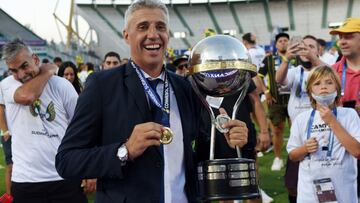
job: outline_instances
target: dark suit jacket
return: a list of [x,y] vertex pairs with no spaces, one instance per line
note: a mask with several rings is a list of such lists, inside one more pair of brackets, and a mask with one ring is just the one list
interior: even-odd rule
[[[147,99],[142,86],[134,69],[129,64],[110,70],[92,74],[88,79],[85,90],[80,94],[74,116],[68,128],[60,146],[56,158],[56,169],[63,178],[98,178],[97,187],[96,202],[106,203],[133,202],[159,202],[163,160],[158,147],[153,146],[148,148],[142,155],[122,166],[116,155],[118,149],[130,136],[135,125],[151,121],[151,117]],[[200,117],[198,100],[187,80],[169,72],[169,79],[175,94],[181,118],[183,134],[184,156],[186,172],[186,184],[184,189],[190,202],[194,202],[196,193],[195,184],[195,154],[191,144],[198,134]]]

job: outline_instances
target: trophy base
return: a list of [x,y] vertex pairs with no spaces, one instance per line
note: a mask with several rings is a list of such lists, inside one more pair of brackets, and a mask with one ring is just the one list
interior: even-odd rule
[[203,201],[218,200],[238,200],[260,198],[260,191],[258,186],[258,182],[255,165],[255,161],[250,159],[238,158],[233,158],[231,159],[220,159],[210,160],[204,161],[199,163],[197,169],[197,183],[199,191],[199,200]]

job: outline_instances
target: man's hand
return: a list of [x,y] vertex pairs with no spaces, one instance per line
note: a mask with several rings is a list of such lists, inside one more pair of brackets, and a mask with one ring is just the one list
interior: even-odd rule
[[153,122],[149,122],[147,123],[139,124],[135,126],[133,130],[131,135],[126,143],[127,151],[128,149],[128,156],[130,160],[133,160],[139,156],[143,154],[143,153],[148,147],[153,146],[160,146],[160,140],[162,133],[163,130],[162,125]]
[[83,181],[82,179],[81,187],[83,187],[83,189],[84,193],[88,194],[96,191],[96,185],[97,179],[84,179]]
[[[245,123],[241,121],[237,120],[231,120],[229,121],[223,125],[224,128],[228,128],[230,129],[229,132],[224,134],[225,137],[229,146],[233,148],[235,148],[235,146],[243,147],[248,141],[248,129]],[[225,110],[222,108],[219,109],[220,113],[221,114],[227,114]]]
[[263,131],[259,133],[258,138],[258,146],[260,151],[262,151],[267,150],[270,145],[270,136],[268,131]]
[[306,140],[304,145],[306,149],[307,152],[310,153],[316,152],[318,148],[318,144],[317,140],[313,137],[309,138],[308,140]]
[[292,45],[288,46],[285,56],[287,60],[290,60],[296,57],[296,56],[300,50],[300,43],[293,43],[295,44],[290,44]]

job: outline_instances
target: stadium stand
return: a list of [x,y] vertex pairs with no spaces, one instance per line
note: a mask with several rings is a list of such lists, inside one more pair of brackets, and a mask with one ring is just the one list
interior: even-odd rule
[[[360,1],[338,0],[327,1],[317,0],[269,0],[265,1],[253,0],[166,0],[162,1],[168,4],[170,19],[170,47],[176,50],[185,50],[192,46],[204,37],[204,29],[211,28],[221,34],[224,30],[237,32],[233,35],[240,39],[243,33],[250,32],[256,34],[259,45],[269,45],[273,27],[289,28],[289,35],[302,35],[313,34],[328,41],[332,39],[328,32],[329,31],[328,24],[331,22],[341,22],[346,18],[350,16],[359,17]],[[123,14],[127,7],[126,1],[96,0],[92,1],[82,1],[82,3],[77,3],[77,7],[80,14],[96,31],[99,37],[99,46],[96,53],[103,55],[109,50],[115,50],[122,56],[126,57],[129,55],[127,46],[120,35],[117,33],[122,33],[123,27]],[[174,38],[179,32],[185,32],[185,38]]]

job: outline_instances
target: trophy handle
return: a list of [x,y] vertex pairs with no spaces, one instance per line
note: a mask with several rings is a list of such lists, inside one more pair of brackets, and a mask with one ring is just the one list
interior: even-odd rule
[[210,115],[211,119],[211,128],[210,147],[209,160],[214,160],[215,144],[215,137],[216,133],[215,122],[215,115],[211,107],[208,103],[203,95],[198,88],[195,81],[192,76],[189,76],[188,78],[190,82],[190,83],[194,90],[196,94],[199,98],[200,100],[203,104]]
[[[236,115],[238,110],[238,108],[240,104],[243,100],[247,93],[247,90],[249,86],[251,78],[249,73],[247,71],[246,73],[244,85],[241,89],[242,89],[238,98],[233,107],[232,118],[232,120],[234,120],[236,119]],[[241,158],[241,151],[239,146],[236,146],[236,149],[238,158]]]

